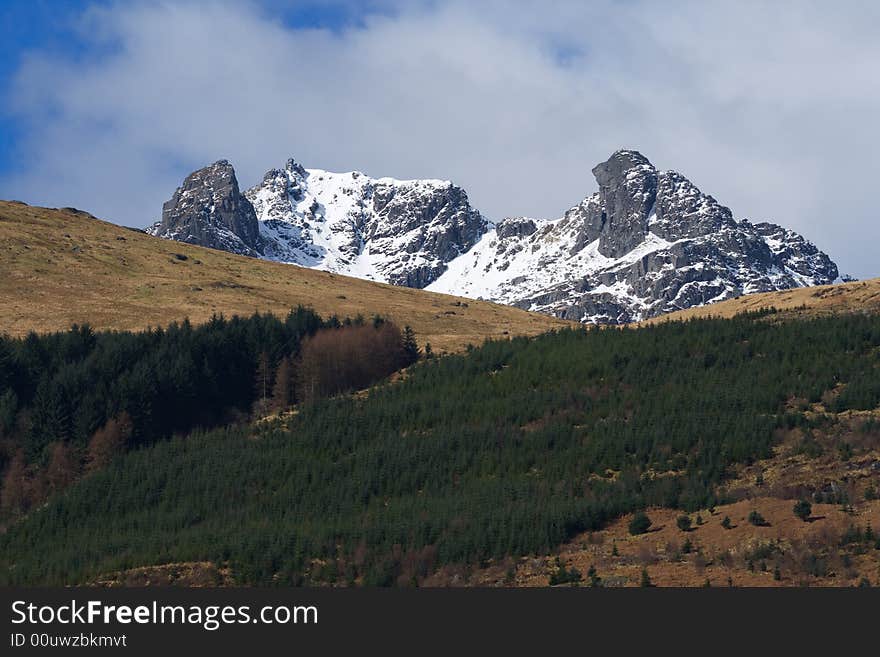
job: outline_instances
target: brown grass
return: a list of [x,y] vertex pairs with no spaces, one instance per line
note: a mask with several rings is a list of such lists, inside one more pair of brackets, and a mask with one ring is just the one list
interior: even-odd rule
[[89,584],[90,586],[105,587],[136,587],[159,586],[198,587],[235,586],[229,567],[219,567],[211,562],[182,562],[161,565],[141,567],[115,572],[101,577]]
[[880,313],[880,277],[868,280],[839,284],[746,295],[707,306],[691,308],[647,320],[644,325],[663,321],[710,317],[728,318],[740,313],[773,307],[787,315],[811,315],[856,312]]
[[491,303],[369,282],[310,269],[264,261],[161,239],[101,221],[84,212],[41,208],[0,200],[0,331],[14,335],[67,329],[72,323],[88,323],[98,329],[136,330],[187,318],[196,323],[207,320],[215,313],[248,315],[256,311],[284,314],[299,303],[311,307],[322,315],[346,316],[382,314],[401,325],[412,325],[421,343],[430,342],[436,352],[461,350],[469,343],[477,345],[485,339],[521,335],[534,335],[571,324],[551,317]]

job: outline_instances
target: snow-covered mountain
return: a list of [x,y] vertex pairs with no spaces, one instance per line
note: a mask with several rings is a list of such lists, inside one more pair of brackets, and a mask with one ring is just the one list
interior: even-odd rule
[[637,151],[621,150],[592,170],[600,189],[557,219],[508,218],[493,224],[470,205],[465,191],[447,181],[375,179],[358,172],[336,173],[304,168],[290,159],[283,169],[271,169],[258,185],[240,194],[232,166],[224,160],[191,174],[163,207],[163,219],[148,230],[154,235],[383,282],[496,301],[585,322],[623,323],[747,293],[829,283],[838,278],[837,267],[827,256],[796,233],[773,224],[736,220],[731,212],[675,171],[659,171]]
[[255,209],[263,242],[263,255],[270,259],[333,271],[366,279],[419,288],[425,287],[444,272],[447,264],[471,248],[487,230],[487,222],[469,203],[466,193],[447,180],[398,180],[391,178],[371,178],[359,172],[337,173],[303,168],[291,158],[282,169],[269,170],[260,184],[248,190],[245,195]]

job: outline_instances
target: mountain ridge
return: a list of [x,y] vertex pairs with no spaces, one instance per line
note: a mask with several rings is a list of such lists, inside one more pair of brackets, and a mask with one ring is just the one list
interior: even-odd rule
[[753,293],[833,283],[839,272],[829,257],[796,232],[774,224],[736,219],[731,211],[676,171],[659,171],[637,150],[620,150],[591,170],[600,188],[556,219],[509,217],[493,223],[471,206],[465,190],[449,181],[372,178],[359,172],[335,173],[304,167],[291,158],[282,169],[271,169],[257,185],[241,193],[225,159],[192,173],[163,207],[163,219],[148,230],[151,234],[264,258],[404,286],[493,301],[584,323],[626,323]]

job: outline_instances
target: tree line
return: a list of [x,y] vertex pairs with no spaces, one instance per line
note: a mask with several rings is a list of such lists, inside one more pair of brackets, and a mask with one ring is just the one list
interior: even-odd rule
[[381,317],[325,320],[308,308],[298,307],[282,319],[269,314],[255,314],[248,318],[216,316],[203,325],[194,326],[187,321],[141,332],[96,332],[88,326],[74,326],[68,331],[44,335],[33,333],[22,339],[0,337],[0,470],[3,474],[0,501],[1,517],[14,517],[67,486],[84,472],[100,470],[125,451],[194,430],[244,422],[253,416],[274,413],[296,404],[367,386],[414,362],[420,354],[410,328],[403,330]]

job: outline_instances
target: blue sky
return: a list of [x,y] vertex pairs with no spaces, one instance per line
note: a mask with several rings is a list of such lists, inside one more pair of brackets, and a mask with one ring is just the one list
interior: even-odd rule
[[[10,87],[25,57],[30,53],[50,53],[67,61],[91,57],[101,49],[79,30],[80,19],[88,9],[113,7],[113,0],[3,0],[0,10],[0,94],[5,108]],[[292,28],[321,28],[334,31],[361,24],[365,16],[386,11],[383,3],[366,1],[362,2],[293,2],[281,0],[268,0],[261,3],[265,11],[275,14],[278,19]],[[0,109],[0,174],[14,169],[22,152],[17,147],[26,129],[24,120]]]
[[817,0],[717,2],[699,1],[459,0],[285,1],[103,0],[83,1],[7,0],[0,7],[0,196],[48,206],[77,206],[120,224],[143,226],[157,219],[161,206],[188,172],[222,157],[232,160],[243,187],[256,183],[264,172],[292,157],[310,167],[394,176],[452,179],[466,189],[474,205],[493,220],[514,214],[554,218],[596,189],[590,169],[617,148],[638,148],[660,168],[679,170],[742,218],[772,221],[801,232],[833,257],[843,272],[865,277],[880,275],[877,254],[880,232],[874,193],[880,162],[880,90],[875,79],[880,66],[880,4],[859,0],[836,6]]
[[[7,94],[12,80],[19,68],[26,53],[38,49],[50,49],[70,57],[77,56],[83,47],[70,39],[69,23],[85,6],[86,2],[50,2],[46,0],[7,0],[0,9],[0,90],[4,90],[2,109],[8,106]],[[16,139],[20,138],[21,128],[16,120],[6,111],[0,110],[0,172],[4,172],[15,166],[15,154]]]

